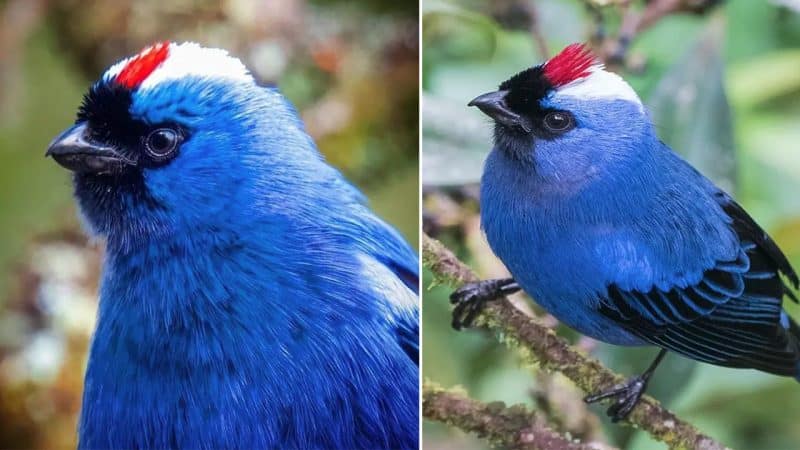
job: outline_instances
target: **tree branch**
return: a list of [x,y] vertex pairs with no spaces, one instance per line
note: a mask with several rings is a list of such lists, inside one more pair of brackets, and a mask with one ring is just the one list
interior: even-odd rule
[[[647,3],[644,9],[640,11],[634,10],[630,0],[618,0],[612,3],[622,12],[622,21],[616,37],[606,37],[603,31],[597,40],[599,45],[598,52],[606,63],[614,65],[624,65],[629,47],[637,36],[664,18],[670,15],[682,13],[704,14],[712,9],[722,1],[718,0],[654,0]],[[594,16],[599,30],[602,29],[603,16],[599,9],[607,3],[591,0],[584,0],[587,7]]]
[[422,407],[424,416],[432,420],[436,420],[472,433],[476,433],[479,437],[488,439],[493,446],[509,449],[520,450],[612,450],[601,444],[584,444],[572,441],[548,427],[545,420],[521,405],[507,407],[501,402],[485,404],[468,397],[458,389],[446,389],[426,379],[423,385],[423,403]]
[[[506,298],[488,303],[476,320],[474,325],[494,332],[498,339],[507,346],[520,352],[523,362],[530,364],[537,364],[547,370],[561,372],[585,392],[592,393],[622,383],[624,378],[601,365],[599,361],[585,355],[535,318],[527,316],[514,307]],[[692,425],[682,420],[664,408],[653,398],[645,395],[625,421],[646,431],[654,438],[665,443],[672,449],[715,450],[726,450],[725,446],[702,434]],[[477,276],[448,249],[438,241],[423,234],[423,263],[433,274],[435,283],[445,284],[455,288],[465,283],[480,280]],[[432,420],[442,420],[430,416]]]
[[548,373],[539,371],[536,376],[536,386],[530,389],[530,393],[536,405],[536,410],[544,415],[556,430],[586,442],[606,442],[599,417],[589,409],[589,405],[582,401],[582,392],[570,381],[560,374],[552,372]]

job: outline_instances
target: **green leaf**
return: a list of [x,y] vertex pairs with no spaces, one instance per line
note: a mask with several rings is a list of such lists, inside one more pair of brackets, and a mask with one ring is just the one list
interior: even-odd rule
[[485,59],[492,55],[496,46],[496,34],[499,30],[496,23],[492,19],[485,16],[447,2],[435,2],[424,8],[423,17],[422,38],[426,51],[440,59],[448,60],[453,59]]
[[730,192],[736,187],[736,162],[734,150],[732,115],[725,89],[722,51],[724,39],[725,24],[721,16],[715,16],[710,20],[694,45],[665,73],[652,92],[647,102],[653,120],[661,139],[722,188]]
[[731,69],[728,85],[730,89],[732,100],[738,107],[747,108],[758,106],[771,100],[779,99],[800,91],[800,49],[781,49],[751,59],[744,63],[737,65]]

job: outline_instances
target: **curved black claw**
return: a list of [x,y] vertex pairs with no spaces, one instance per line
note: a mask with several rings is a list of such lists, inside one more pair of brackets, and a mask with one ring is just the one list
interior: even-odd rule
[[617,422],[626,418],[640,400],[647,386],[647,378],[643,376],[633,376],[624,383],[616,386],[606,391],[584,397],[585,403],[594,403],[609,398],[614,398],[615,402],[607,409],[607,415],[611,418],[612,422]]
[[471,326],[475,319],[484,307],[486,301],[494,300],[517,291],[521,289],[513,279],[508,278],[502,279],[485,280],[466,284],[452,293],[450,296],[451,303],[456,305],[453,311],[452,320],[452,327],[457,330]]

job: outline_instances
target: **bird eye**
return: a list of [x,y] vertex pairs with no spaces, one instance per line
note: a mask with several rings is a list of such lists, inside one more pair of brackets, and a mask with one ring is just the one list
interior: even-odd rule
[[145,148],[149,156],[158,161],[163,161],[171,157],[177,148],[181,138],[179,132],[171,128],[160,128],[151,132],[145,139]]
[[546,129],[549,131],[557,133],[563,133],[573,128],[574,126],[574,119],[570,113],[562,111],[555,111],[547,114],[544,118],[543,123]]

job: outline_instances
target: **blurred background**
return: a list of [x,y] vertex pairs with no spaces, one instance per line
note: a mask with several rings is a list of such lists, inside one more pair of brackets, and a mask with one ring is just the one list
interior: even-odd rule
[[68,173],[43,155],[49,140],[73,122],[83,94],[108,65],[158,40],[195,40],[207,46],[221,47],[240,57],[261,81],[276,83],[299,110],[325,157],[366,193],[376,212],[400,230],[415,249],[418,242],[418,9],[416,2],[307,0],[158,1],[154,0],[0,0],[0,449],[74,449],[76,417],[79,408],[87,343],[95,322],[95,300],[101,245],[87,243],[76,219]]
[[[793,0],[750,1],[656,0],[424,0],[422,4],[423,64],[423,215],[425,231],[443,242],[486,279],[504,276],[506,270],[490,251],[480,230],[477,182],[490,145],[491,124],[483,114],[465,104],[522,69],[541,62],[572,42],[589,41],[611,69],[620,72],[635,88],[649,108],[661,138],[736,197],[778,243],[796,267],[800,268],[800,59],[800,2]],[[449,288],[435,286],[425,291],[423,314],[423,375],[446,386],[463,385],[472,397],[487,402],[523,403],[553,417],[553,426],[576,437],[603,442],[625,449],[653,449],[666,448],[641,432],[607,423],[603,405],[586,409],[573,385],[562,377],[538,372],[536,368],[520,367],[515,354],[479,331],[454,332],[450,326]],[[797,381],[752,371],[717,368],[670,355],[655,374],[648,391],[680,416],[734,449],[800,449],[800,386]],[[656,354],[656,350],[613,347],[583,338],[561,327],[559,332],[618,372],[629,376],[643,370]],[[425,449],[484,449],[488,444],[452,428],[426,421],[424,427]],[[556,324],[522,296],[515,296],[514,302]],[[797,306],[786,300],[791,314],[800,317]],[[431,284],[430,273],[425,273],[425,287]]]

